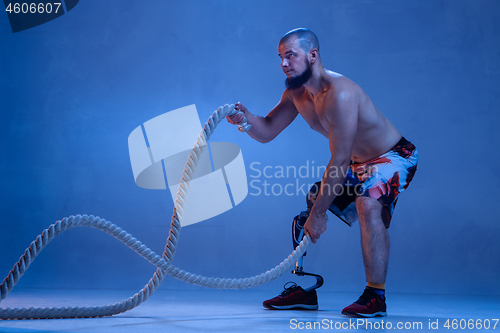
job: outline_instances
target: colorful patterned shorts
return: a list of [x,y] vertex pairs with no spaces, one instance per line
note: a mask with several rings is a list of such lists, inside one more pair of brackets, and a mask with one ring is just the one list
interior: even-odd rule
[[[417,169],[418,152],[415,146],[403,137],[393,148],[386,153],[378,157],[364,163],[357,163],[351,162],[351,164],[342,187],[338,194],[329,208],[329,210],[350,226],[358,220],[357,212],[355,204],[355,199],[360,196],[370,197],[378,200],[382,206],[382,219],[386,228],[389,228],[393,212],[398,199],[398,195],[408,187]],[[308,206],[312,207],[322,182],[317,182],[311,188],[307,197]]]

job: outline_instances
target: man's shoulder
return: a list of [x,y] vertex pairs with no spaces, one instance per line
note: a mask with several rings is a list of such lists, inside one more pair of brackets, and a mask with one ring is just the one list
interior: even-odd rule
[[356,83],[345,76],[341,74],[330,71],[326,71],[328,75],[329,80],[331,87],[328,92],[331,98],[337,100],[337,99],[356,98],[363,91]]
[[338,90],[339,91],[345,90],[348,89],[356,89],[358,86],[355,82],[351,80],[347,77],[341,74],[328,70],[326,70],[328,80],[332,85],[333,88]]

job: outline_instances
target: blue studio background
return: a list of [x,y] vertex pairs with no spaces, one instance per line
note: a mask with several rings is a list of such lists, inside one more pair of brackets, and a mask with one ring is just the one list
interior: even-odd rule
[[[500,80],[500,1],[488,0],[354,1],[350,0],[318,1],[307,5],[302,1],[82,1],[67,14],[43,25],[13,34],[6,14],[0,14],[0,169],[2,176],[0,191],[0,274],[2,279],[35,237],[55,221],[74,214],[94,214],[116,223],[160,254],[164,248],[173,207],[169,192],[142,189],[134,184],[126,139],[132,130],[149,119],[187,105],[196,104],[202,124],[219,105],[242,101],[250,111],[263,116],[277,103],[285,86],[277,51],[277,44],[282,35],[295,27],[309,27],[319,37],[324,67],[342,73],[360,85],[401,132],[418,146],[420,154],[419,169],[408,191],[401,195],[390,230],[392,248],[387,287],[390,292],[500,295],[500,246],[500,226],[496,209],[500,184],[498,174]],[[209,276],[244,277],[259,274],[275,266],[291,252],[290,221],[306,206],[303,195],[256,195],[257,189],[249,188],[250,194],[239,206],[215,218],[183,228],[174,263],[182,269]],[[156,269],[113,238],[97,230],[78,227],[56,238],[40,255],[18,284],[19,288],[99,288],[140,289]],[[263,146],[224,121],[219,127],[212,140],[235,142],[241,147],[249,180],[260,179],[253,168],[325,165],[329,158],[328,142],[299,118],[274,141]],[[304,263],[305,269],[325,276],[325,291],[361,291],[365,284],[358,225],[351,228],[332,218],[318,244],[311,247]],[[273,296],[294,276],[288,274],[259,288]],[[200,288],[167,277],[161,288]],[[295,177],[266,179],[271,184],[296,183]],[[307,185],[321,178],[311,174],[297,181]]]

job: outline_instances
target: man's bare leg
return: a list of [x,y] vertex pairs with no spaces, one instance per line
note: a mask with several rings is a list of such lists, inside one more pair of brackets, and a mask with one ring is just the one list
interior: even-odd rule
[[387,316],[385,297],[385,281],[387,272],[389,251],[389,239],[388,234],[381,217],[382,206],[377,200],[367,197],[357,197],[356,204],[360,224],[363,259],[365,268],[366,275],[367,287],[361,296],[357,301],[343,309],[342,313],[346,315],[353,315],[366,317],[383,316]]
[[358,197],[356,200],[356,206],[360,223],[362,250],[367,283],[381,285],[385,283],[387,273],[389,253],[389,238],[388,233],[382,219],[381,215],[382,205],[376,200],[369,197]]

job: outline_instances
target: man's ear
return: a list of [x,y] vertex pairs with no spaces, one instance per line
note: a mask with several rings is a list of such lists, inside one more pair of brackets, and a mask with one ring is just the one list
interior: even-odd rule
[[314,64],[318,59],[319,52],[318,51],[316,48],[312,48],[308,54],[309,62],[312,64]]

